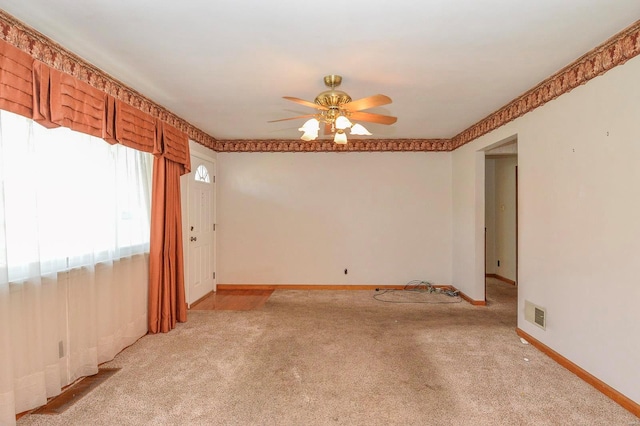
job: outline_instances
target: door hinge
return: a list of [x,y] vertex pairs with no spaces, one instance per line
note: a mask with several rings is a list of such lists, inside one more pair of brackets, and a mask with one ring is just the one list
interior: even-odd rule
[[213,175],[213,183],[216,183],[216,177],[217,176]]
[[216,273],[214,271],[213,273],[213,279],[217,278],[216,277]]
[[214,222],[213,227],[213,231],[217,230],[216,229],[216,225]]

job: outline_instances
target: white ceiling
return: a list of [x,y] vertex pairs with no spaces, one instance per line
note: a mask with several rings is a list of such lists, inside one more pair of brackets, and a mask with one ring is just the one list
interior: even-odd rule
[[342,89],[356,99],[379,93],[390,96],[394,103],[368,111],[397,116],[399,122],[390,126],[367,124],[374,138],[449,138],[472,125],[640,18],[640,0],[422,0],[355,0],[325,3],[294,0],[82,0],[0,0],[1,8],[83,58],[218,139],[296,139],[301,135],[297,130],[303,120],[266,123],[270,120],[311,113],[310,109],[282,99],[285,95],[311,100],[325,89],[322,78],[329,73],[343,75]]

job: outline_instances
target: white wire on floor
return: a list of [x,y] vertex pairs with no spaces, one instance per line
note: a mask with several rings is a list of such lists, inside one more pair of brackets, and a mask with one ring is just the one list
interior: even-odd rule
[[[405,285],[403,289],[390,289],[382,290],[376,289],[373,298],[379,301],[387,303],[412,303],[435,304],[440,304],[461,303],[461,298],[458,291],[443,287],[435,287],[429,281],[416,280],[412,280]],[[441,296],[447,296],[448,299],[445,299]]]

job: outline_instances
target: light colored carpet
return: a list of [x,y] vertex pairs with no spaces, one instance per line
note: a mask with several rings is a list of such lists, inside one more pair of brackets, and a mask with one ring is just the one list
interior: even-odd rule
[[492,280],[488,295],[489,307],[474,307],[465,302],[454,304],[392,304],[373,300],[374,291],[275,291],[262,310],[238,312],[227,311],[189,312],[189,321],[168,334],[146,336],[105,366],[123,369],[62,414],[54,416],[28,415],[19,420],[20,425],[438,425],[635,425],[640,420],[529,345],[523,345],[515,332],[515,287]]

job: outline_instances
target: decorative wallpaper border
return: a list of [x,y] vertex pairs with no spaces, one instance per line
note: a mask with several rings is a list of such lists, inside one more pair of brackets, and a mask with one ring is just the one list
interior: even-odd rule
[[496,129],[562,95],[617,66],[640,54],[640,20],[639,20],[586,54],[487,117],[452,138],[450,144],[450,149],[453,150],[491,131]]
[[345,145],[336,144],[330,139],[304,142],[300,140],[216,140],[215,150],[219,152],[389,152],[412,151],[449,151],[449,140],[445,139],[379,139],[357,140],[352,139]]
[[490,115],[450,139],[380,139],[350,140],[347,145],[337,145],[329,140],[312,141],[288,140],[218,140],[90,64],[38,32],[0,9],[0,38],[53,68],[71,75],[106,93],[183,131],[193,140],[206,147],[219,152],[359,152],[452,151],[503,125],[535,109],[640,54],[640,19],[630,26]]
[[142,95],[133,89],[118,81],[108,75],[38,32],[0,9],[0,38],[32,56],[34,58],[57,70],[69,74],[82,81],[164,122],[184,132],[193,140],[213,150],[216,140],[211,136]]

